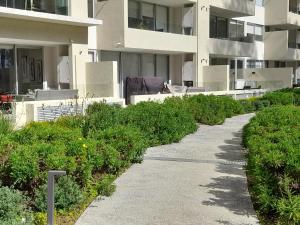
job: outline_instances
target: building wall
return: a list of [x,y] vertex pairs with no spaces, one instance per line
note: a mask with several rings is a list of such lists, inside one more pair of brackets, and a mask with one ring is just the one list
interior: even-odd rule
[[102,97],[114,97],[118,98],[119,96],[118,79],[118,66],[117,62],[99,62],[95,63],[87,63],[87,69],[86,67],[87,72],[86,83],[86,88],[87,94],[88,96],[92,96],[97,98]]

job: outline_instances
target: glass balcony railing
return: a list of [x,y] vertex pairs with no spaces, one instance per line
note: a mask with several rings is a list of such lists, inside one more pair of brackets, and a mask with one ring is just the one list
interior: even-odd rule
[[152,19],[141,19],[129,17],[128,20],[128,27],[131,28],[146,30],[161,32],[172,33],[176,34],[193,35],[193,28],[191,27],[182,27],[184,26],[178,24],[174,24],[162,22]]
[[48,13],[62,15],[69,15],[68,11],[69,5],[69,0],[0,0],[0,5],[1,7],[5,7],[19,9],[32,11]]

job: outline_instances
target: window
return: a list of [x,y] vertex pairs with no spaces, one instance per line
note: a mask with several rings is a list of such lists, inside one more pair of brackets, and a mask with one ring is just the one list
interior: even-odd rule
[[168,32],[168,8],[166,7],[160,6],[156,6],[156,31],[167,32]]
[[244,38],[244,22],[235,20],[230,20],[229,27],[229,37],[231,40],[242,41]]
[[169,57],[166,55],[157,55],[156,58],[156,76],[159,77],[161,77],[166,83],[169,79]]
[[89,50],[88,53],[88,62],[97,62],[97,51],[95,50]]
[[141,23],[140,17],[139,14],[140,6],[139,8],[139,3],[135,1],[129,1],[128,4],[128,23],[129,27],[134,28],[138,28]]
[[220,17],[212,16],[210,18],[210,37],[213,38],[228,38],[228,19]]
[[150,30],[154,30],[155,26],[154,19],[154,5],[149,3],[141,3],[141,16],[143,23],[143,29]]
[[144,77],[148,77],[147,76],[151,77],[155,76],[155,55],[151,54],[142,54],[141,57],[141,73],[140,75]]
[[258,68],[263,68],[265,67],[264,62],[263,60],[247,60],[247,68],[253,68],[251,69]]
[[261,25],[250,23],[248,23],[247,26],[247,36],[249,39],[250,40],[255,41],[253,40],[258,41],[263,41],[263,31],[264,27]]
[[183,10],[183,16],[182,14],[183,19],[181,24],[169,24],[169,8],[165,6],[150,3],[136,0],[128,0],[128,27],[131,28],[148,30],[162,32],[169,32],[181,34],[192,35],[193,33],[193,23],[194,19],[193,14],[193,7]]
[[94,18],[94,0],[88,0],[88,17],[90,18]]

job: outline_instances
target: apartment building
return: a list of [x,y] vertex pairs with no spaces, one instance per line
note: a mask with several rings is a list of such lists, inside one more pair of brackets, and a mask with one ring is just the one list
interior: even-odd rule
[[[103,63],[111,61],[117,62],[117,82],[114,88],[116,96],[125,97],[126,78],[131,76],[154,77],[160,77],[166,82],[176,85],[193,85],[203,91],[227,91],[239,89],[266,89],[292,86],[292,75],[296,81],[297,64],[290,61],[293,56],[289,58],[284,56],[278,57],[270,49],[277,50],[277,55],[282,55],[282,50],[269,46],[274,43],[264,29],[279,29],[280,25],[271,27],[268,21],[277,22],[268,15],[274,15],[274,3],[279,10],[284,10],[284,6],[277,6],[283,1],[243,0],[109,0],[105,1],[90,1],[90,16],[104,21],[103,25],[90,30],[90,36],[96,37],[89,42],[91,60]],[[295,31],[288,31],[294,35]]]
[[[189,91],[219,94],[248,93],[242,97],[263,93],[267,90],[292,86],[300,77],[299,62],[299,51],[300,45],[298,27],[300,23],[299,4],[297,0],[87,0],[0,0],[0,51],[1,55],[0,74],[0,106],[6,110],[6,103],[13,97],[13,115],[21,125],[29,121],[53,119],[60,115],[83,111],[86,105],[94,101],[103,101],[124,104],[124,98],[128,97],[127,89],[127,78],[134,77],[156,78],[170,85],[179,87],[192,86]],[[143,99],[151,99],[148,95]]]

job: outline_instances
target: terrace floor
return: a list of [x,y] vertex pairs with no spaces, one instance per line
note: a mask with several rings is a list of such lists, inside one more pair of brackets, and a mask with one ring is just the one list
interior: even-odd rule
[[156,147],[148,149],[143,163],[134,165],[129,170],[116,180],[117,190],[111,197],[98,199],[92,203],[75,225],[252,225],[259,224],[248,192],[246,175],[243,168],[245,164],[244,158],[245,152],[241,145],[242,129],[253,115],[243,115],[226,120],[225,125],[215,126],[207,126],[201,125],[197,132],[184,138],[180,143]]

